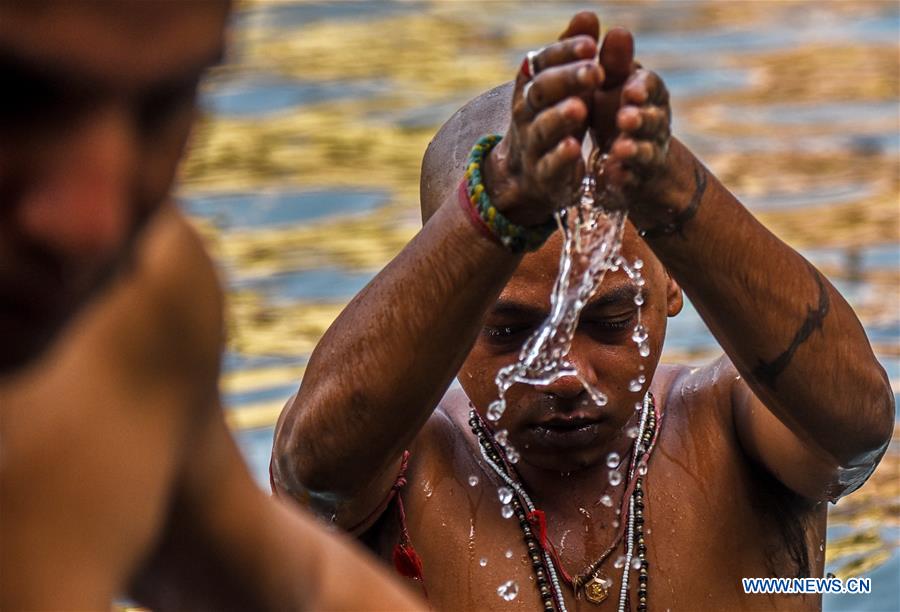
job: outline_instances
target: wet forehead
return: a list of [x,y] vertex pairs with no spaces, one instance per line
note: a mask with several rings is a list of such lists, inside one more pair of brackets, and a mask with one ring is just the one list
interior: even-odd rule
[[[499,298],[498,303],[515,303],[545,309],[549,309],[549,298],[558,273],[562,241],[561,236],[557,231],[541,249],[524,257],[522,262],[510,279]],[[626,229],[621,252],[629,262],[638,258],[642,259],[646,264],[659,264],[655,256],[644,241],[640,239],[633,227],[629,225]],[[630,285],[626,275],[622,271],[608,274],[600,291],[591,301],[602,299],[605,295]]]
[[16,3],[0,3],[0,54],[14,55],[16,60],[29,62],[125,88],[163,79],[175,73],[201,67],[216,59],[221,50],[228,5],[224,0],[180,0],[176,2],[141,0],[35,0]]

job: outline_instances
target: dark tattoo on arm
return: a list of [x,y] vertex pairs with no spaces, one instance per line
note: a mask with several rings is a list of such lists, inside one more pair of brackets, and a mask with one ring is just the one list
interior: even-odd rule
[[818,272],[810,266],[811,271],[819,290],[818,308],[809,308],[806,318],[797,332],[788,348],[773,360],[769,362],[760,359],[758,364],[753,373],[757,380],[774,390],[778,376],[787,368],[796,351],[812,334],[816,329],[821,330],[830,306],[830,300],[827,288]]
[[695,190],[690,202],[686,208],[673,217],[671,221],[646,230],[641,230],[640,235],[645,238],[653,238],[675,234],[678,234],[683,240],[685,237],[683,231],[683,226],[696,215],[700,205],[702,197],[707,186],[707,175],[703,168],[699,163],[695,162],[694,170]]

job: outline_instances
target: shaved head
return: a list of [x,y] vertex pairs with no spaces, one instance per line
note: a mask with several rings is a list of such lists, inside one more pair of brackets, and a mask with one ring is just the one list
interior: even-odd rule
[[510,121],[513,82],[508,82],[479,95],[465,104],[442,126],[427,148],[423,161],[420,185],[420,198],[423,223],[427,221],[438,209],[448,194],[454,192],[464,172],[466,159],[472,147],[482,135],[494,133],[504,134]]

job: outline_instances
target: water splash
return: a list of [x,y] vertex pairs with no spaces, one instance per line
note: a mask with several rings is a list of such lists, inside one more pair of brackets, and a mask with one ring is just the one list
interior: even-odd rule
[[567,358],[582,310],[601,284],[607,270],[620,267],[624,263],[619,254],[627,214],[620,205],[621,195],[602,181],[604,159],[591,141],[587,167],[594,170],[586,173],[575,202],[557,211],[556,217],[564,242],[560,258],[559,273],[551,295],[551,309],[548,317],[539,328],[524,344],[516,362],[499,370],[495,379],[498,389],[498,399],[491,403],[487,411],[488,420],[497,422],[505,410],[505,394],[513,384],[548,385],[563,377],[576,377],[598,407],[606,404],[608,397],[584,378]]
[[517,597],[519,590],[517,582],[511,580],[504,583],[497,588],[498,595],[506,601],[513,601]]
[[505,453],[508,461],[512,464],[517,464],[520,458],[520,454],[513,446],[508,444],[505,448]]
[[612,452],[607,455],[606,462],[607,467],[614,469],[618,467],[621,462],[621,458],[619,454],[615,452]]

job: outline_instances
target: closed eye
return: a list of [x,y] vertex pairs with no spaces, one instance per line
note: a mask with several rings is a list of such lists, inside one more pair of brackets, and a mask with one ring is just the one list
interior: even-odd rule
[[534,328],[530,325],[515,324],[517,325],[499,325],[495,326],[489,325],[484,326],[482,330],[482,335],[489,343],[499,347],[506,347],[512,345],[521,345]]

